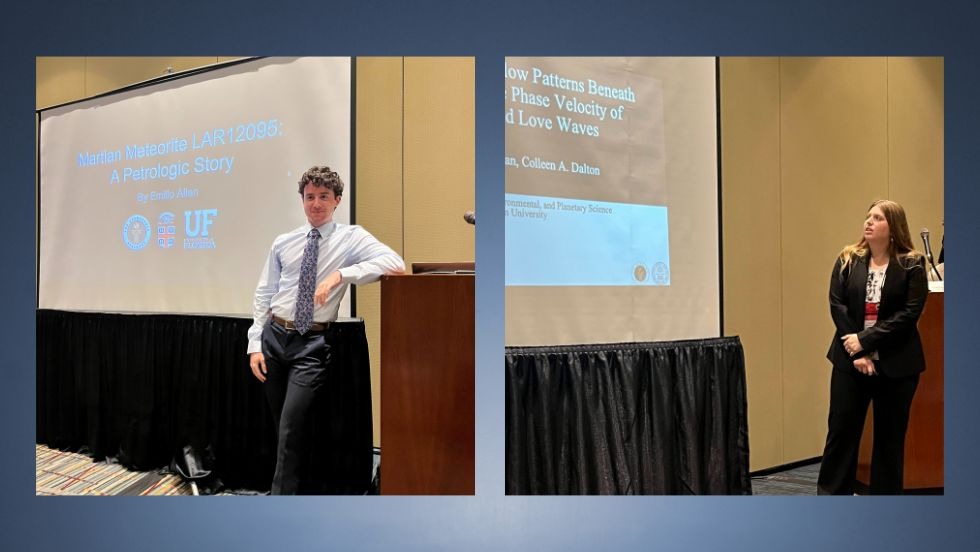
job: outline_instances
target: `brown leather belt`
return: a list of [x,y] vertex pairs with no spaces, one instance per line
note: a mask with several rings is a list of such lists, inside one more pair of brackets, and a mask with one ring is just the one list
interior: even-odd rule
[[[282,327],[288,330],[296,330],[294,323],[284,319],[275,315],[272,315],[273,321]],[[325,323],[313,323],[310,327],[309,331],[320,332],[324,331],[329,328],[330,324],[329,322]]]

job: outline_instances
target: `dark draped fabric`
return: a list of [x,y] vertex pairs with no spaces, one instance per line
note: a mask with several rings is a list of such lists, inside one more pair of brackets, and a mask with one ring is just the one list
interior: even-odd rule
[[506,493],[514,494],[749,494],[747,408],[743,350],[737,337],[674,342],[513,348],[506,348]]
[[[37,442],[55,448],[87,451],[97,459],[112,457],[131,469],[148,470],[167,466],[186,444],[213,454],[215,473],[229,489],[269,490],[275,463],[275,432],[261,383],[251,374],[246,353],[246,332],[252,320],[215,317],[99,314],[41,310],[37,311]],[[315,444],[309,458],[310,473],[303,492],[329,494],[363,493],[370,487],[373,461],[372,413],[368,351],[363,321],[340,322],[339,360],[317,400],[313,428]]]

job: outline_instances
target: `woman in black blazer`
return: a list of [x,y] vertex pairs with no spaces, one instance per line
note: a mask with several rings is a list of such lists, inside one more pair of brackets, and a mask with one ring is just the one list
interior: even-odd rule
[[869,402],[873,402],[874,430],[870,488],[871,494],[900,494],[903,489],[904,445],[911,403],[925,362],[917,325],[928,291],[924,256],[914,250],[904,209],[894,201],[878,200],[869,208],[861,241],[844,248],[835,263],[830,282],[830,310],[836,329],[827,357],[833,364],[828,432],[818,483],[818,494],[853,494],[859,447]]

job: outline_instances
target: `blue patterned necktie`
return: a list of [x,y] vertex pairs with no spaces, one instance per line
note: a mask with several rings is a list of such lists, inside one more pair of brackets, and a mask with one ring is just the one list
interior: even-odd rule
[[304,252],[301,267],[296,299],[294,324],[296,329],[301,335],[308,332],[313,323],[313,300],[316,281],[319,232],[315,227],[308,233],[308,240]]

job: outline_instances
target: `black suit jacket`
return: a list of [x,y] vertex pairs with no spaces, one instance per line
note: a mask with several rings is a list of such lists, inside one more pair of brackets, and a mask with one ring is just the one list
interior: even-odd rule
[[[925,361],[917,326],[928,292],[925,259],[920,256],[917,261],[892,257],[887,267],[879,305],[878,319],[875,326],[864,330],[864,321],[868,259],[857,258],[841,273],[840,259],[835,263],[830,284],[830,308],[836,331],[827,355],[836,370],[854,370],[853,360],[877,350],[879,359],[875,367],[881,374],[892,377],[910,376],[925,371]],[[845,351],[840,337],[852,333],[856,334],[864,350],[852,357]]]

